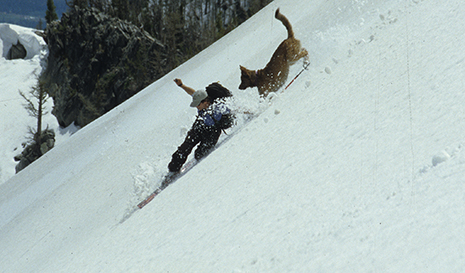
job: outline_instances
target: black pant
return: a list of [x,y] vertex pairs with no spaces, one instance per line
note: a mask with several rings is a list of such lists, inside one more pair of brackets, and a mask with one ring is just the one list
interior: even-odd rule
[[188,133],[184,141],[178,148],[176,152],[172,155],[172,159],[168,166],[169,172],[178,172],[186,161],[193,148],[198,144],[199,145],[195,152],[195,158],[198,160],[207,155],[216,144],[221,134],[221,130],[216,128],[213,126],[209,127],[203,124],[203,121],[198,120],[194,124]]

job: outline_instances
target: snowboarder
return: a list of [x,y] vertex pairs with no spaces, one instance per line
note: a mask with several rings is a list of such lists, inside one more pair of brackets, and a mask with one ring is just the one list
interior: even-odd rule
[[198,144],[199,145],[195,151],[195,159],[198,160],[207,155],[216,144],[223,130],[231,127],[234,121],[234,116],[221,98],[231,96],[229,91],[216,82],[210,85],[204,90],[196,90],[183,84],[182,80],[177,78],[173,81],[188,94],[192,96],[192,102],[189,106],[198,108],[198,115],[192,127],[188,132],[184,142],[178,148],[176,152],[172,155],[172,159],[168,166],[171,175],[177,174],[180,170],[182,166],[186,161],[193,148]]

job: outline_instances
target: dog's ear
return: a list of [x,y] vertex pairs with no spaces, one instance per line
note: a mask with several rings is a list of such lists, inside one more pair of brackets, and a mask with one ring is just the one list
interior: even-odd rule
[[240,66],[241,74],[241,79],[247,78],[247,80],[250,76],[249,75],[249,70],[246,68],[242,66]]
[[241,83],[239,87],[240,90],[243,90],[250,86],[250,79],[248,74],[248,70],[244,67],[240,65],[241,75]]
[[249,77],[250,71],[250,70],[240,65],[241,74],[244,76],[245,76]]

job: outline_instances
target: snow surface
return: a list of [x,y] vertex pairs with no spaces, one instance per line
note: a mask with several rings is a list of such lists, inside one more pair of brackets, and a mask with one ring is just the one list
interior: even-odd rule
[[[465,51],[464,21],[465,7],[461,0],[390,0],[354,0],[326,1],[276,0],[227,36],[109,113],[77,132],[30,166],[0,186],[0,272],[463,272],[465,268],[464,207],[465,153],[463,146]],[[159,183],[172,154],[183,139],[196,111],[188,107],[190,98],[172,82],[176,76],[197,89],[218,80],[234,92],[237,110],[254,112],[258,117],[236,130],[221,146],[145,207],[123,222],[125,215]],[[254,69],[263,68],[277,46],[286,36],[285,28],[272,17],[277,7],[291,20],[297,37],[310,54],[311,66],[288,89],[273,96],[270,101],[259,100],[256,88],[239,92],[239,64]],[[301,63],[291,69],[292,76],[301,70]]]
[[[37,119],[30,117],[23,105],[27,102],[19,94],[20,91],[27,95],[30,95],[31,88],[36,85],[38,76],[39,76],[45,63],[48,50],[44,41],[41,37],[34,33],[35,30],[14,25],[4,23],[0,25],[0,52],[5,53],[0,55],[0,113],[1,117],[0,122],[0,185],[11,178],[15,173],[15,167],[17,163],[13,159],[14,156],[20,154],[23,149],[22,144],[28,141],[28,135],[29,127],[36,128]],[[74,125],[66,129],[60,129],[57,120],[50,112],[53,106],[52,98],[46,102],[46,109],[49,113],[44,116],[43,122],[45,127],[48,126],[56,132],[56,143],[57,145],[69,138],[69,135],[77,130]],[[25,59],[7,60],[5,58],[12,44],[16,44],[18,40],[23,44],[28,53]]]

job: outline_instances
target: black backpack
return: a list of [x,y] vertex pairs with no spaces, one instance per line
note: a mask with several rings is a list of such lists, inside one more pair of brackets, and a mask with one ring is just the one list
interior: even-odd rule
[[230,97],[232,97],[232,95],[230,91],[217,82],[215,82],[206,87],[206,91],[209,97],[214,101],[218,99]]
[[224,114],[220,120],[216,122],[215,126],[221,130],[224,130],[229,128],[234,125],[234,122],[235,118],[234,114],[226,114],[225,116]]

